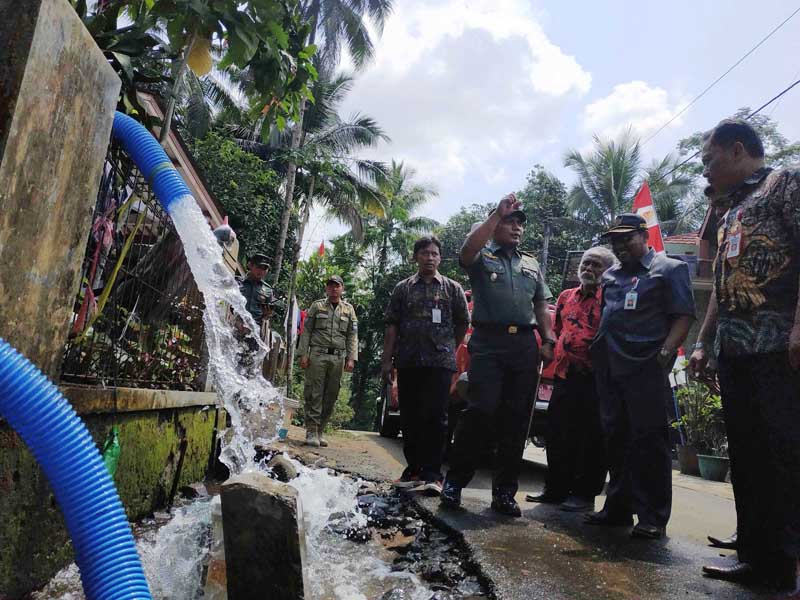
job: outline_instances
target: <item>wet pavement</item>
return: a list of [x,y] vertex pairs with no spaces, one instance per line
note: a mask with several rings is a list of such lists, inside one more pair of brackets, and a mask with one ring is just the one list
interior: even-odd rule
[[[491,486],[489,472],[481,469],[463,495],[463,507],[459,510],[441,509],[438,499],[418,496],[417,503],[443,526],[461,534],[483,572],[493,581],[498,598],[507,599],[665,599],[705,598],[738,599],[788,597],[705,578],[701,574],[702,565],[726,553],[704,545],[705,534],[728,535],[735,526],[735,513],[729,484],[714,484],[675,473],[673,479],[674,511],[665,540],[648,541],[629,538],[629,528],[604,528],[584,525],[582,515],[560,511],[556,506],[524,503],[524,493],[542,490],[545,469],[528,455],[520,480],[520,492],[517,497],[523,510],[521,520],[498,516],[490,510]],[[290,437],[291,451],[306,453],[306,458],[374,480],[390,480],[398,476],[404,464],[400,439],[389,440],[370,433],[350,432],[329,437],[330,448],[308,449],[293,441],[301,438],[301,430],[293,428]]]

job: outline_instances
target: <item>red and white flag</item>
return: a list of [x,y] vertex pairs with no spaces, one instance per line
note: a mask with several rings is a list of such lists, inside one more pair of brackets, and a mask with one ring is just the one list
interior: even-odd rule
[[662,236],[651,194],[648,183],[645,181],[633,201],[633,211],[646,220],[649,232],[649,244],[657,253],[664,252],[664,248]]

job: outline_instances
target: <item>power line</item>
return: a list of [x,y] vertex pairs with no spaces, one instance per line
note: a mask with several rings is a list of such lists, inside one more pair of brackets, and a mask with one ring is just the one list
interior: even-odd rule
[[721,75],[696,96],[685,106],[665,123],[661,127],[642,142],[642,147],[646,144],[684,113],[718,83],[747,58],[790,20],[800,11],[799,7],[772,30],[751,49]]
[[[792,89],[800,84],[800,79],[798,79],[778,94],[762,105],[757,109],[746,116],[744,120],[748,120],[759,113],[765,108],[782,97]],[[661,181],[698,156],[703,150],[699,150],[681,162],[666,173],[650,182],[651,185]]]

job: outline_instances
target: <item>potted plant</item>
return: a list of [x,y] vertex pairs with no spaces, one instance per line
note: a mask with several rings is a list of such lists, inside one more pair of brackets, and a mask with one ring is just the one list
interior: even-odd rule
[[680,430],[684,443],[682,449],[679,445],[678,454],[682,473],[695,475],[699,474],[707,479],[724,481],[728,471],[727,443],[722,412],[721,397],[702,382],[691,380],[677,390],[678,404],[680,416],[673,426]]

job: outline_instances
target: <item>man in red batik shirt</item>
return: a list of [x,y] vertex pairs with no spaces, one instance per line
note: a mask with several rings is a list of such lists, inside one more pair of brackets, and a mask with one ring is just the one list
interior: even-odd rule
[[606,247],[596,247],[586,251],[582,257],[578,272],[581,283],[579,287],[565,290],[559,296],[556,309],[554,331],[558,338],[555,350],[555,378],[553,394],[548,409],[546,444],[548,468],[544,491],[537,495],[527,494],[526,499],[533,502],[560,504],[562,510],[574,512],[594,511],[594,499],[603,489],[607,470],[597,396],[589,352],[589,348],[600,324],[601,308],[601,275],[616,262],[614,256]]

